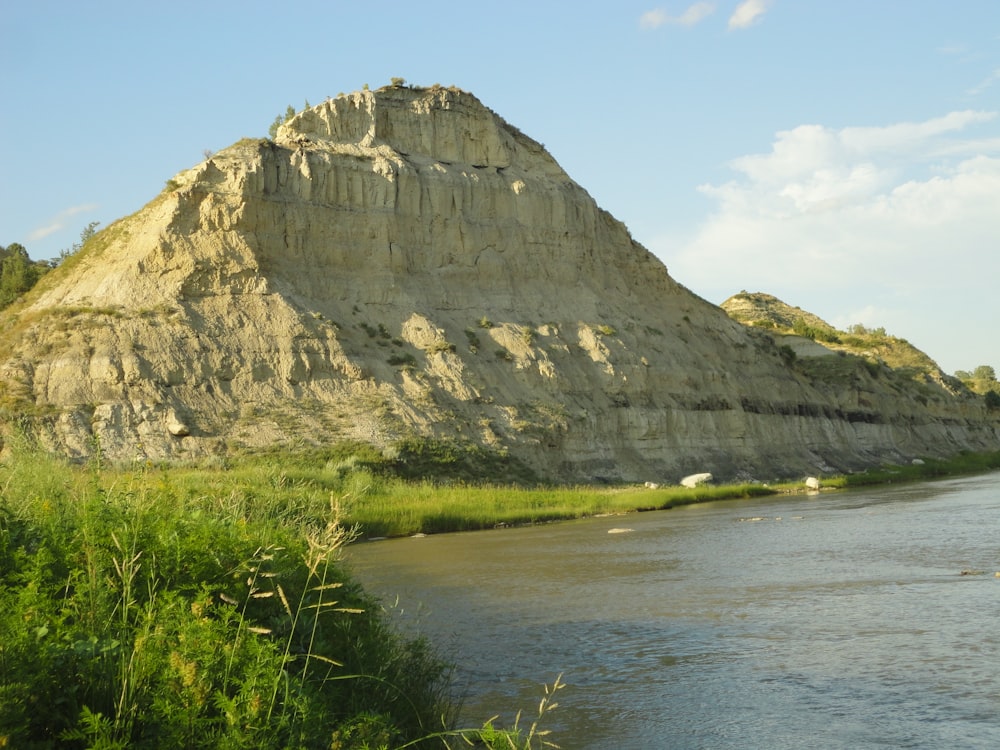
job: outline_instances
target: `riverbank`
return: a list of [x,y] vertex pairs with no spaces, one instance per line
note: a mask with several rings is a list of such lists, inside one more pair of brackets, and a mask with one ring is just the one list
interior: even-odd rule
[[1000,513],[1000,472],[900,483],[809,495],[791,494],[730,502],[710,502],[673,511],[355,545],[346,550],[350,568],[370,591],[387,603],[403,630],[425,633],[433,642],[446,644],[464,692],[463,715],[471,719],[496,711],[507,717],[537,702],[537,684],[561,672],[568,686],[545,724],[557,744],[578,750],[614,748],[710,748],[877,747],[1000,747],[1000,644],[983,634],[993,632],[1000,565],[993,521]]
[[[0,744],[27,746],[70,740],[91,745],[144,747],[170,736],[177,746],[213,747],[223,740],[245,746],[308,746],[331,737],[399,740],[426,737],[447,728],[453,707],[448,698],[447,667],[426,643],[397,638],[381,614],[382,610],[339,569],[340,549],[353,540],[502,527],[669,508],[699,503],[805,492],[804,482],[686,487],[557,487],[478,484],[464,480],[413,481],[348,458],[317,460],[316,454],[246,456],[192,466],[140,463],[128,466],[78,465],[26,448],[0,461],[0,685],[8,699],[0,708]],[[930,479],[1000,469],[1000,451],[821,479],[823,489]]]
[[537,737],[502,728],[454,729],[458,701],[452,693],[451,667],[426,640],[399,635],[379,602],[366,594],[341,565],[342,547],[352,538],[336,504],[340,493],[258,464],[231,469],[136,466],[126,469],[76,464],[36,451],[22,450],[0,462],[0,693],[0,747],[190,748],[245,747],[361,749],[372,747],[537,747]]
[[[708,484],[692,488],[678,486],[564,487],[525,487],[463,484],[409,483],[385,482],[370,476],[365,483],[356,486],[344,498],[345,518],[359,530],[359,536],[366,539],[496,528],[667,509],[699,503],[813,492],[802,480],[772,483]],[[949,459],[927,459],[915,464],[886,466],[857,473],[818,477],[820,491],[904,482],[923,481],[1000,469],[999,452],[982,454],[964,453]]]

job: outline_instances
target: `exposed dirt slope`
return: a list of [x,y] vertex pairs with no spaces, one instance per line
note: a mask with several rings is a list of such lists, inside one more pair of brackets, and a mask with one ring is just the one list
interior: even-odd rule
[[468,94],[454,89],[388,87],[339,97],[300,113],[279,130],[276,140],[243,140],[171,179],[166,190],[137,213],[103,230],[76,256],[45,277],[26,302],[0,317],[0,358],[7,415],[30,425],[50,447],[80,457],[97,450],[114,459],[194,457],[222,451],[358,439],[388,448],[403,436],[472,441],[521,459],[549,478],[573,481],[670,481],[693,471],[758,478],[857,468],[884,460],[998,447],[997,426],[979,400],[932,383],[901,383],[857,361],[833,378],[789,365],[780,347],[686,290],[535,143]]

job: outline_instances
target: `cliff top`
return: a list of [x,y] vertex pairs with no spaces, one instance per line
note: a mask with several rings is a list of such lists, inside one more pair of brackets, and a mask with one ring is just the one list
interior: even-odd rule
[[277,129],[275,140],[280,144],[304,147],[313,144],[338,151],[337,145],[371,150],[383,145],[410,159],[465,164],[479,168],[505,169],[514,166],[564,175],[562,170],[542,146],[488,108],[475,96],[456,87],[431,86],[426,88],[396,84],[373,90],[367,89],[337,96],[295,114]]

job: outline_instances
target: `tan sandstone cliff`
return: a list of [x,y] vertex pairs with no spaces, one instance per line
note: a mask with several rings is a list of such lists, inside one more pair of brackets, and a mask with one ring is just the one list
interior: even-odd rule
[[164,192],[135,214],[108,227],[43,281],[24,304],[4,315],[0,347],[6,414],[26,413],[46,445],[76,457],[100,451],[114,459],[190,457],[283,444],[292,448],[354,438],[384,447],[412,435],[478,443],[524,460],[546,478],[567,480],[670,481],[693,471],[762,478],[857,468],[887,460],[998,448],[998,428],[979,400],[932,383],[906,387],[890,372],[852,364],[832,379],[790,362],[773,340],[749,330],[671,279],[666,269],[559,167],[543,147],[503,121],[470,94],[454,89],[390,87],[338,97],[300,113],[279,129],[276,140],[243,140],[173,178]]

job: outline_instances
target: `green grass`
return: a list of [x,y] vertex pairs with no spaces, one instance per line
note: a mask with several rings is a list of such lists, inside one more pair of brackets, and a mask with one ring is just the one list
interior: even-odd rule
[[309,478],[292,461],[286,474],[269,458],[231,467],[185,468],[142,466],[120,469],[77,466],[22,448],[0,465],[0,746],[27,748],[347,748],[464,746],[481,735],[515,738],[514,748],[535,747],[512,730],[454,729],[450,669],[426,641],[404,639],[391,629],[381,607],[346,575],[339,554],[351,536],[341,518],[338,492],[364,492],[365,469],[342,472],[342,465],[323,466]]
[[844,488],[914,481],[922,481],[994,471],[1000,469],[1000,451],[983,453],[962,452],[948,459],[925,458],[922,464],[888,465],[856,473],[825,479],[823,485],[832,488]]
[[673,487],[650,490],[641,488],[559,487],[528,488],[497,485],[440,485],[428,482],[381,481],[371,476],[371,483],[357,488],[345,503],[345,518],[368,536],[398,536],[410,534],[474,530],[623,513],[639,510],[663,509],[712,500],[742,498],[774,494],[777,490],[759,485],[742,485],[688,489]]
[[[463,747],[469,741],[488,748],[541,748],[544,735],[537,725],[455,729],[449,667],[426,641],[405,639],[391,629],[381,608],[342,570],[340,552],[355,535],[386,536],[478,529],[674,507],[686,504],[800,491],[802,484],[640,488],[476,483],[467,478],[479,460],[503,473],[513,468],[504,456],[489,457],[468,446],[410,439],[383,453],[361,443],[302,453],[252,455],[200,465],[78,466],[36,451],[15,440],[0,468],[0,746],[27,748],[269,747],[290,748]],[[823,479],[826,488],[933,478],[1000,468],[1000,451]],[[541,713],[555,708],[547,692]]]

